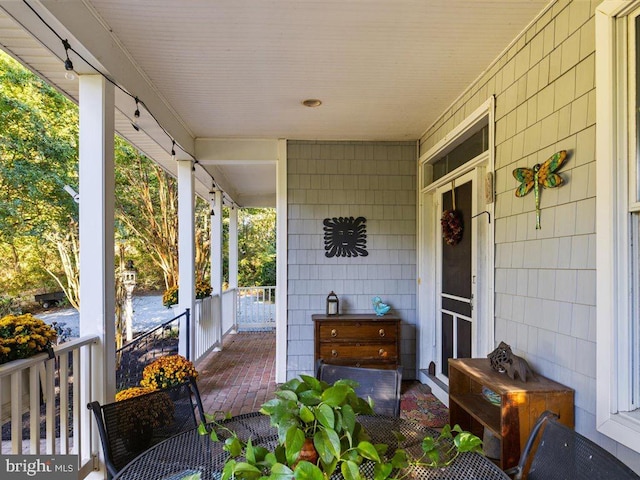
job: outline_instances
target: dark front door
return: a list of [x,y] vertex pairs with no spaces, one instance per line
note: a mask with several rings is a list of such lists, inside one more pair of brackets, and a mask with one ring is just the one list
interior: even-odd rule
[[473,188],[472,180],[465,181],[465,175],[448,188],[442,189],[440,200],[440,217],[445,210],[454,210],[462,225],[462,236],[454,246],[446,243],[445,238],[441,238],[440,336],[439,334],[441,365],[439,374],[448,378],[448,358],[467,358],[472,356],[473,320],[473,310],[472,261],[473,231],[471,221],[472,210]]

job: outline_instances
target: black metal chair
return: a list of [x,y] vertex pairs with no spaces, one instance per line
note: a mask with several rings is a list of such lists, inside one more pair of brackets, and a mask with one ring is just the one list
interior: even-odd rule
[[174,387],[155,391],[150,393],[104,405],[100,405],[97,401],[90,402],[87,406],[94,414],[104,453],[105,461],[109,478],[113,478],[119,470],[141,453],[159,442],[184,431],[194,428],[201,422],[205,422],[201,398],[195,379],[191,378],[186,382]]
[[516,480],[524,478],[528,480],[557,480],[610,479],[623,480],[640,479],[638,475],[613,455],[598,445],[558,421],[557,415],[545,410],[539,417],[530,434],[517,466],[505,471]]
[[396,417],[400,416],[400,398],[402,374],[401,368],[395,369],[388,369],[366,368],[328,364],[320,361],[316,376],[320,380],[333,384],[337,379],[348,379],[356,381],[359,385],[355,390],[358,396],[364,398],[370,397],[374,402],[373,410],[376,414]]

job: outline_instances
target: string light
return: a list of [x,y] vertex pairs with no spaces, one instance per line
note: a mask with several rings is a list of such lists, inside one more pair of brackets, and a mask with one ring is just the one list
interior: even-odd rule
[[[178,144],[173,137],[162,125],[156,116],[152,113],[144,102],[136,96],[127,91],[114,80],[105,74],[96,67],[79,52],[72,47],[67,39],[63,39],[59,33],[25,0],[22,1],[46,27],[61,41],[65,51],[65,56],[64,65],[66,73],[64,77],[70,80],[75,79],[75,73],[73,63],[69,56],[69,51],[73,52],[80,59],[93,70],[116,88],[129,97],[134,99],[136,106],[134,114],[135,121],[131,125],[136,131],[140,130],[137,120],[140,116],[140,105],[146,110],[149,115],[168,138],[171,142],[171,155],[174,161],[176,153],[175,146],[179,148],[193,160],[192,171],[195,171],[195,166],[199,164],[206,174],[210,177],[215,188],[219,188],[214,177],[193,155]],[[223,205],[225,196],[231,205],[236,205],[224,190],[220,189],[222,192]]]
[[[175,147],[178,147],[194,161],[194,170],[196,165],[200,165],[215,184],[215,179],[198,161],[195,156],[176,143],[173,137],[162,125],[154,114],[148,108],[144,101],[129,92],[112,79],[97,68],[79,52],[72,47],[67,39],[63,39],[59,33],[27,2],[27,0],[22,1],[34,14],[62,43],[65,50],[65,59],[64,64],[66,72],[65,77],[71,79],[75,78],[74,67],[68,52],[71,51],[87,65],[124,94],[134,99],[136,103],[136,110],[133,115],[137,119],[140,115],[140,104],[146,111],[172,143],[171,154],[175,157]],[[140,129],[136,122],[131,125],[137,132]]]
[[134,122],[132,122],[132,127],[137,131],[141,130],[140,129],[138,123],[138,119],[140,118],[139,101],[138,97],[136,95],[135,100],[136,108],[134,114]]
[[75,80],[75,74],[73,70],[74,69],[72,61],[70,60],[68,52],[71,47],[67,39],[62,39],[62,43],[65,50],[65,54],[66,58],[64,64],[66,72],[65,73],[65,78],[68,80]]

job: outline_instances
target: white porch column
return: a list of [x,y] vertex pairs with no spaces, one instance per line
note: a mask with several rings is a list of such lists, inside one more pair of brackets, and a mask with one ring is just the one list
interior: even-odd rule
[[[213,303],[213,309],[212,314],[214,318],[220,319],[219,324],[218,338],[222,339],[223,329],[222,327],[223,323],[222,316],[230,314],[232,312],[224,312],[222,306],[223,254],[223,233],[222,210],[223,199],[221,190],[216,189],[212,192],[213,194],[210,200],[210,204],[212,213],[211,217],[210,260],[210,271],[212,291],[212,295],[218,297],[218,301]],[[219,349],[223,346],[220,342]]]
[[[191,360],[194,356],[194,343],[195,323],[194,318],[195,296],[195,185],[193,171],[193,164],[191,160],[178,160],[178,245],[179,267],[179,309],[181,313],[190,308],[190,321],[187,329],[186,318],[182,317],[180,321],[179,353]],[[189,338],[189,346],[187,346],[187,334]]]
[[287,217],[288,213],[287,186],[287,141],[281,138],[278,142],[277,180],[276,223],[276,250],[277,254],[276,291],[276,382],[281,383],[287,381],[287,338],[288,314],[287,303],[288,291],[287,287],[288,273],[288,258],[287,254],[288,240]]
[[222,253],[223,237],[222,206],[223,201],[222,196],[222,191],[218,190],[214,190],[211,200],[211,209],[213,213],[211,217],[211,277],[212,295],[216,295],[221,296],[222,292],[223,267],[222,262],[223,257]]
[[100,75],[80,75],[79,80],[79,224],[80,250],[79,260],[80,282],[80,335],[98,335],[101,341],[93,351],[91,362],[91,371],[81,372],[88,386],[91,381],[91,399],[104,403],[113,402],[115,395],[115,280],[114,257],[114,87]]
[[228,315],[233,315],[233,323],[232,332],[238,332],[237,311],[237,302],[239,297],[238,286],[238,209],[233,206],[229,213],[228,260],[229,288],[232,293],[233,291],[233,307],[231,312],[224,312]]
[[238,286],[238,209],[233,206],[229,213],[229,244],[228,246],[229,250],[228,254],[229,260],[228,264],[229,272],[229,289],[236,289]]

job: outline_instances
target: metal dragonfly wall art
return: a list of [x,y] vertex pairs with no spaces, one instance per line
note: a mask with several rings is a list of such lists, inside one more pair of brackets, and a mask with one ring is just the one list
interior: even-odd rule
[[541,229],[540,218],[540,186],[551,188],[561,186],[564,181],[562,177],[554,172],[561,167],[567,156],[567,151],[563,150],[554,154],[543,163],[534,165],[533,168],[517,168],[513,170],[513,176],[521,183],[514,193],[518,197],[523,197],[533,189],[534,190],[536,213],[536,229]]

